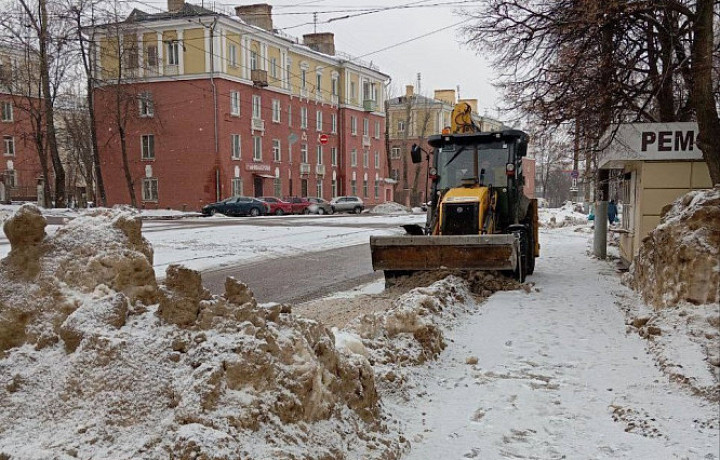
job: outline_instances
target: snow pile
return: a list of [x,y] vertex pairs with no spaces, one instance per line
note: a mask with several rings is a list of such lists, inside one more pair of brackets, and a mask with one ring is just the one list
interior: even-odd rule
[[386,215],[397,214],[412,214],[412,209],[395,202],[387,202],[374,206],[370,212],[372,214]]
[[337,352],[334,335],[318,322],[295,317],[287,306],[259,307],[247,286],[228,277],[224,296],[212,296],[204,289],[198,272],[174,265],[168,268],[165,285],[157,286],[152,268],[152,250],[141,234],[141,218],[121,210],[104,210],[74,220],[51,237],[44,235],[45,220],[35,206],[24,206],[4,225],[13,250],[0,266],[0,458],[23,459],[60,458],[226,459],[253,458],[336,459],[393,459],[399,457],[400,443],[383,423],[373,371],[365,357]]
[[629,284],[640,293],[645,302],[657,308],[672,306],[684,301],[697,305],[720,302],[720,185],[713,189],[691,192],[676,200],[662,218],[661,223],[643,239],[641,247],[630,269]]
[[587,214],[582,213],[578,206],[568,202],[560,208],[542,208],[538,210],[539,223],[541,227],[554,228],[558,228],[579,225],[586,225],[588,222]]

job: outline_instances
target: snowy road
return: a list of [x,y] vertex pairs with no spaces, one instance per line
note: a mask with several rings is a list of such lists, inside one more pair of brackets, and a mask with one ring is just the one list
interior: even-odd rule
[[[542,254],[531,280],[540,292],[498,292],[481,305],[477,314],[462,319],[446,337],[452,341],[436,363],[412,370],[415,397],[409,402],[393,398],[385,401],[389,414],[406,422],[406,436],[414,445],[406,459],[495,459],[499,458],[576,459],[624,458],[631,459],[717,459],[720,444],[717,423],[718,405],[692,395],[662,374],[646,351],[646,342],[635,334],[627,335],[623,314],[616,304],[625,295],[633,295],[620,282],[607,263],[590,259],[586,254],[588,235],[567,229],[541,232]],[[465,364],[470,355],[480,358],[476,365]]]

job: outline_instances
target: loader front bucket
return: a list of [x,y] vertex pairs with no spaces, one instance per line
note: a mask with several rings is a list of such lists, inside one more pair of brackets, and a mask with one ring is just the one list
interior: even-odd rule
[[371,236],[370,241],[373,270],[398,271],[405,272],[447,269],[472,270],[516,270],[519,251],[519,243],[516,236],[510,235],[494,235],[410,236]]

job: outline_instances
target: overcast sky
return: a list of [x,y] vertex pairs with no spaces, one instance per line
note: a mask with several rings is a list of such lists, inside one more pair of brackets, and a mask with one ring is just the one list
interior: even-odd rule
[[[331,32],[335,34],[336,49],[355,56],[371,55],[362,58],[379,66],[380,70],[391,76],[394,95],[403,94],[408,83],[417,86],[417,74],[421,73],[421,93],[431,97],[435,89],[454,89],[459,85],[461,98],[478,98],[480,112],[496,116],[496,107],[501,103],[499,93],[491,86],[495,76],[488,58],[480,56],[462,44],[458,25],[384,51],[374,52],[458,23],[466,18],[453,13],[459,9],[458,0],[267,0],[273,7],[274,27],[296,37],[313,32],[313,12],[319,12],[317,32]],[[234,3],[228,0],[214,2],[206,0],[204,5],[234,13],[234,5],[260,3],[265,0],[245,1]],[[144,0],[136,3],[137,7],[148,12],[158,12],[157,8],[167,9],[167,0]],[[326,22],[328,19],[355,15],[371,8],[385,8],[402,5],[425,7],[392,10]],[[189,0],[189,3],[201,4],[203,0]],[[468,5],[481,3],[464,1]]]

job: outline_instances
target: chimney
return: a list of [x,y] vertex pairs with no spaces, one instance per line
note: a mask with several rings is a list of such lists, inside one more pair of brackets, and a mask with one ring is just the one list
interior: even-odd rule
[[438,100],[451,105],[456,105],[456,91],[453,89],[442,89],[440,90],[435,90],[434,95],[434,99]]
[[478,100],[476,99],[462,99],[457,102],[464,102],[468,104],[472,109],[473,114],[474,113],[478,113]]
[[172,13],[176,13],[181,11],[183,8],[185,4],[184,0],[168,0],[167,5],[168,3],[168,12]]
[[414,94],[414,86],[412,85],[406,85],[406,97],[412,97]]
[[334,33],[313,33],[303,35],[303,43],[307,46],[316,51],[324,54],[334,56],[335,54],[334,37]]
[[255,4],[249,5],[237,6],[235,9],[236,15],[246,23],[253,26],[259,27],[268,31],[273,31],[272,12],[272,6],[268,4]]

